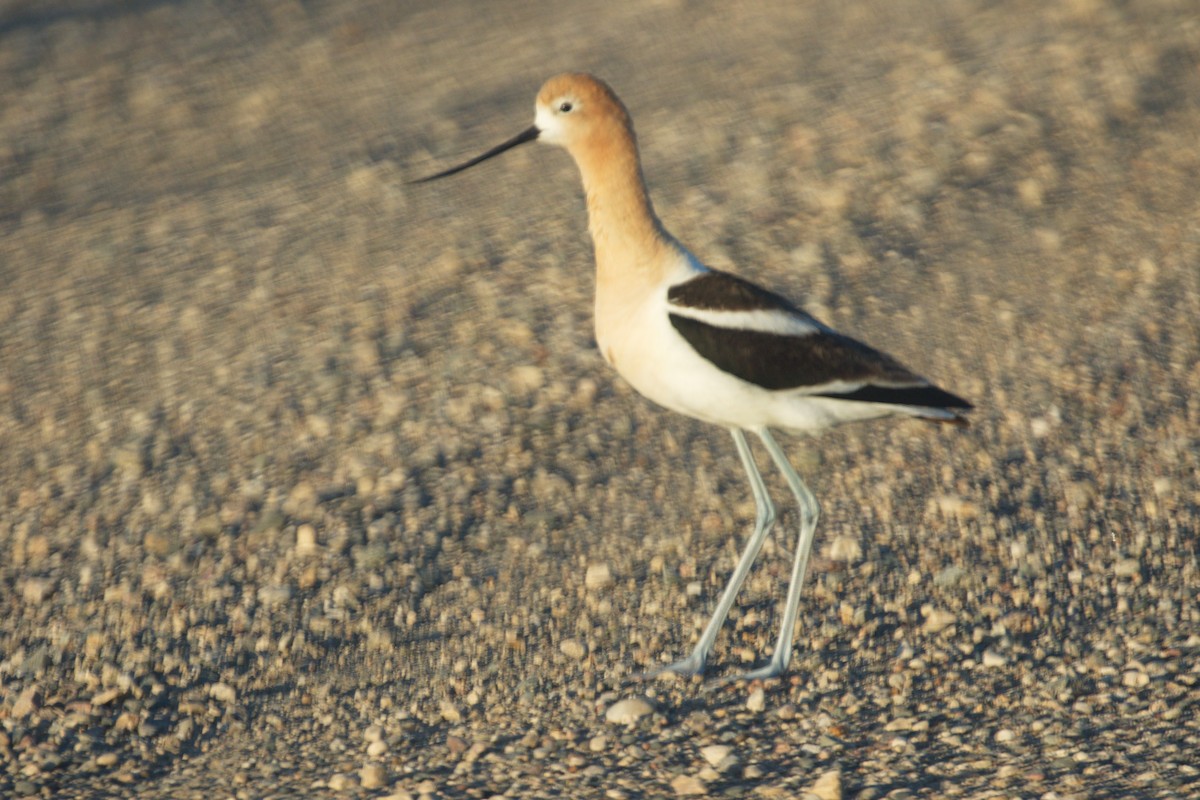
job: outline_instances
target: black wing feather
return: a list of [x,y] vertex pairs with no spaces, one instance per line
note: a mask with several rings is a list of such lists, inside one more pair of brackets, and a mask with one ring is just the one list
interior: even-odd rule
[[729,311],[784,311],[815,322],[812,318],[787,299],[732,274],[712,270],[700,274],[682,283],[669,287],[668,300],[670,304],[678,307],[702,310]]
[[891,357],[852,338],[830,330],[785,299],[733,275],[714,271],[703,274],[668,290],[669,304],[683,311],[687,309],[725,311],[778,311],[797,315],[815,326],[814,332],[798,335],[717,326],[679,313],[669,313],[670,323],[697,352],[724,372],[769,390],[799,389],[840,382],[859,385],[847,391],[818,391],[814,395],[854,401],[965,410],[972,407],[967,401],[930,384]]
[[865,402],[962,410],[969,410],[973,407],[969,402],[951,393],[930,384],[906,387],[895,387],[867,384],[856,390],[842,393],[820,392],[813,395]]
[[817,386],[835,381],[859,382],[874,379],[890,383],[915,384],[921,380],[889,357],[845,336],[830,332],[819,332],[798,336],[752,330],[721,327],[678,314],[669,314],[670,322],[697,352],[723,371],[767,389],[778,390]]

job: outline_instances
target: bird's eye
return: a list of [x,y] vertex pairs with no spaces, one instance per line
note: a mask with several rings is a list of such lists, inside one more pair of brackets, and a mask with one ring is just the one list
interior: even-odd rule
[[562,101],[559,106],[559,111],[562,113],[567,113],[573,110],[573,104],[569,101]]

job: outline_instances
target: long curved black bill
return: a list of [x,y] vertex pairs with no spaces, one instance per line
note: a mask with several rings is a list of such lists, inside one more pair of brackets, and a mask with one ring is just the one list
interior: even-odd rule
[[465,170],[517,146],[538,138],[540,131],[536,126],[532,126],[511,139],[464,163],[429,176],[412,181],[409,183],[418,184],[428,182],[449,176]]

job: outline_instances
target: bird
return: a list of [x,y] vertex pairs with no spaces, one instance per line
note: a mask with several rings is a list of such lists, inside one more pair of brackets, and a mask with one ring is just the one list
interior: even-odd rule
[[783,296],[728,272],[707,267],[664,228],[648,195],[631,115],[610,85],[587,73],[564,73],[548,79],[536,94],[534,125],[473,159],[410,183],[425,183],[457,174],[527,142],[539,141],[564,148],[575,162],[582,180],[596,268],[594,337],[603,359],[642,395],[662,407],[730,430],[757,509],[753,530],[707,624],[688,656],[648,671],[646,678],[665,673],[694,677],[704,673],[720,630],[776,519],[776,511],[745,434],[757,436],[799,506],[799,530],[779,632],[767,663],[728,680],[764,680],[782,675],[789,667],[801,593],[819,515],[818,503],[770,432],[774,429],[807,436],[843,423],[897,415],[965,426],[970,402],[933,384],[888,355],[827,326]]

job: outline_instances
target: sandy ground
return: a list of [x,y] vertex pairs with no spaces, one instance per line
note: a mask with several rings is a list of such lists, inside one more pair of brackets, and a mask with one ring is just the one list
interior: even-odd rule
[[[1005,2],[348,2],[7,2],[0,15],[0,797],[670,797],[1047,798],[1200,797],[1198,534],[1200,516],[1200,18],[1193,0]],[[654,409],[605,367],[591,340],[591,254],[576,172],[563,152],[530,146],[449,181],[414,187],[404,182],[477,153],[528,126],[538,85],[562,69],[592,70],[613,83],[635,115],[658,214],[701,258],[781,290],[830,323],[879,346],[979,406],[968,431],[888,420],[785,443],[824,507],[790,675],[759,687],[634,678],[694,643],[753,520],[753,504],[727,433]],[[787,513],[716,646],[713,676],[744,669],[771,648],[796,519],[774,474],[769,485]],[[605,719],[618,700],[647,700],[626,724]]]

